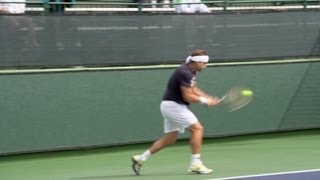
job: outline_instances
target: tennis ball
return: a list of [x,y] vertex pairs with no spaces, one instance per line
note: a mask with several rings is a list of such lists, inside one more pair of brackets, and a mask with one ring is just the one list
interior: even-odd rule
[[249,90],[242,90],[241,93],[241,95],[246,96],[253,96],[253,91]]

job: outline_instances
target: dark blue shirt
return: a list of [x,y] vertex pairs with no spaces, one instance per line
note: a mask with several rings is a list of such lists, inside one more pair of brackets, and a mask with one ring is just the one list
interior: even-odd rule
[[177,68],[171,76],[168,82],[167,87],[165,93],[163,97],[163,100],[168,100],[176,102],[180,104],[190,105],[189,104],[189,103],[183,100],[182,96],[181,87],[182,86],[191,87],[195,86],[196,80],[196,76],[195,78],[196,73],[191,70],[188,66],[187,64],[182,64],[181,66]]

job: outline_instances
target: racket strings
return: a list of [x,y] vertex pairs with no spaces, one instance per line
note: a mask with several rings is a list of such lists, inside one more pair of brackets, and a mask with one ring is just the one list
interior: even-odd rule
[[231,111],[233,111],[239,109],[243,107],[252,101],[252,97],[250,96],[244,96],[241,92],[246,88],[233,88],[228,92],[226,97],[224,101],[228,110]]

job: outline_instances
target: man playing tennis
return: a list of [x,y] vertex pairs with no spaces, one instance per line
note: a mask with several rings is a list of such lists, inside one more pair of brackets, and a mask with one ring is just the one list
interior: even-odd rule
[[160,107],[161,112],[164,119],[164,137],[154,142],[152,146],[141,155],[132,156],[132,167],[135,173],[139,176],[140,170],[145,161],[150,157],[150,155],[156,153],[167,146],[175,143],[179,133],[184,133],[185,129],[189,130],[191,134],[190,138],[191,154],[192,152],[189,171],[201,174],[207,174],[212,173],[213,170],[204,166],[200,158],[200,154],[203,134],[203,128],[196,116],[188,109],[189,103],[200,103],[209,106],[213,106],[219,104],[219,98],[210,96],[203,92],[196,84],[196,72],[200,72],[206,68],[209,57],[205,50],[195,50],[186,60],[186,62],[176,69],[170,78],[162,101]]

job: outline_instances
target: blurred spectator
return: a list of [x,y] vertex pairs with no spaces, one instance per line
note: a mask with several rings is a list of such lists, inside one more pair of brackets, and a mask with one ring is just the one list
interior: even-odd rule
[[[170,3],[170,0],[151,0],[152,6],[152,8],[156,8],[157,7],[156,4],[159,3]],[[161,6],[164,8],[168,8],[171,6],[169,4],[165,4]]]
[[[206,5],[201,2],[201,0],[174,0],[174,3],[180,3],[175,5],[174,4],[175,12],[178,13],[211,13],[211,11]],[[187,4],[189,3],[198,3],[196,4]]]
[[[165,8],[170,8],[170,4],[169,6],[170,0],[133,0],[133,3],[151,3],[151,7],[154,8],[160,7]],[[162,5],[161,6],[156,4],[159,3],[167,3]],[[135,6],[128,6],[131,7],[137,7]]]
[[[26,6],[25,1],[27,0],[0,0],[0,13],[18,14],[22,14],[25,13],[25,8]],[[20,2],[18,3],[12,3],[14,2]],[[3,2],[8,2],[6,3]]]
[[[65,8],[69,8],[73,6],[72,5],[77,1],[75,0],[43,0],[44,3],[58,3],[56,4],[51,4],[49,8],[49,11],[53,13],[64,12]],[[60,3],[70,3],[68,4],[58,4]]]
[[5,3],[3,3],[3,0],[0,0],[0,13],[7,13],[7,9],[5,5]]

